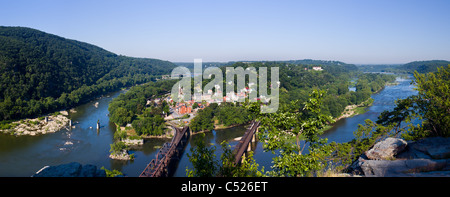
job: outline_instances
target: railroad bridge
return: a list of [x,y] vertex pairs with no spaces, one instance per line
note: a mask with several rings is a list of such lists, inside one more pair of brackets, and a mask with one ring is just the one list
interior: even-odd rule
[[173,140],[169,143],[165,143],[159,151],[156,156],[156,158],[151,161],[146,167],[139,177],[167,177],[172,176],[174,167],[177,164],[181,157],[185,147],[188,142],[190,135],[190,130],[188,126],[184,127],[185,128],[180,128],[174,127],[176,132],[175,136],[171,139]]
[[245,158],[245,154],[249,151],[251,151],[252,146],[252,142],[256,142],[256,137],[258,129],[260,125],[260,121],[252,121],[249,128],[246,131],[236,146],[234,151],[235,157],[235,165],[237,165],[241,163]]
[[[168,177],[173,175],[173,170],[177,163],[178,163],[187,144],[191,133],[189,127],[187,126],[181,129],[181,128],[174,127],[176,132],[175,136],[170,143],[165,143],[159,151],[156,156],[156,158],[151,161],[140,175],[140,177]],[[249,150],[251,152],[252,142],[256,142],[256,136],[260,122],[258,121],[252,121],[249,128],[246,131],[236,146],[234,151],[235,157],[235,165],[239,165],[244,158],[245,160],[245,155]]]

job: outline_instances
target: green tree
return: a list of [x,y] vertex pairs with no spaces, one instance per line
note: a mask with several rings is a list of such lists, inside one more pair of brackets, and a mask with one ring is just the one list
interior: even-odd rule
[[423,132],[427,132],[432,136],[439,136],[450,137],[450,64],[446,67],[438,68],[438,71],[434,73],[420,74],[416,71],[414,74],[415,78],[414,84],[416,85],[419,92],[418,96],[411,98],[416,102],[415,108],[418,109],[419,115],[424,118]]
[[359,124],[357,130],[353,132],[355,138],[349,142],[341,143],[331,142],[330,144],[326,145],[324,149],[332,150],[332,152],[327,159],[333,162],[333,167],[338,170],[345,170],[356,160],[365,152],[377,142],[381,139],[386,137],[390,135],[396,135],[393,124],[386,126],[381,125],[375,123],[368,118],[363,124]]
[[121,126],[125,126],[126,124],[131,122],[134,115],[133,113],[122,107],[118,107],[112,114],[110,118],[111,121],[116,123],[120,125]]
[[[386,111],[381,114],[377,123],[384,125],[394,124],[396,133],[403,133],[403,137],[406,139],[413,140],[431,136],[437,136],[450,137],[450,64],[449,66],[440,68],[439,67],[436,73],[421,74],[417,72],[413,73],[415,78],[413,82],[416,86],[416,90],[418,90],[418,95],[411,96],[405,99],[397,101],[396,107],[391,111]],[[410,122],[415,119],[423,120],[421,124],[414,125]],[[404,122],[406,125],[402,126]]]
[[113,144],[110,144],[110,152],[113,154],[117,154],[121,153],[121,151],[127,148],[127,147],[124,142],[120,141],[116,141],[118,142],[114,142]]
[[188,154],[189,160],[193,164],[193,169],[186,168],[186,173],[188,177],[259,177],[264,176],[264,167],[260,172],[258,165],[253,158],[251,150],[245,158],[241,163],[236,165],[234,162],[235,155],[233,154],[230,146],[225,141],[221,143],[221,147],[223,152],[219,159],[216,159],[215,151],[215,147],[207,147],[204,138],[205,134],[200,134],[203,136],[196,139],[195,143],[195,147],[191,147],[191,151],[192,155]]
[[138,135],[146,135],[159,136],[164,134],[164,119],[159,115],[151,117],[143,117],[139,119],[132,122],[132,125]]
[[337,91],[338,95],[342,95],[347,93],[348,91],[349,93],[348,84],[346,83],[341,83],[337,86],[338,90]]
[[169,114],[170,110],[169,104],[164,100],[162,103],[162,109],[163,111],[166,115]]
[[[313,174],[317,171],[319,171],[325,167],[323,162],[327,155],[331,153],[330,150],[323,149],[326,139],[320,139],[318,135],[322,134],[321,129],[327,124],[332,122],[332,118],[321,113],[321,108],[322,100],[325,95],[325,91],[313,90],[308,101],[300,105],[297,101],[293,101],[288,105],[280,106],[278,113],[260,114],[257,119],[261,121],[261,126],[259,134],[259,140],[265,142],[264,148],[269,151],[280,151],[280,155],[273,158],[273,170],[272,175],[277,176],[304,176]],[[251,112],[259,114],[258,110],[259,106],[251,103],[247,107]],[[306,146],[308,146],[308,151],[304,151]]]
[[123,173],[118,170],[115,169],[111,170],[106,169],[103,165],[101,168],[103,170],[105,170],[106,176],[107,177],[114,177],[118,176],[123,177]]
[[195,109],[199,107],[198,103],[196,102],[192,105],[192,109]]
[[188,157],[193,166],[193,169],[189,170],[190,169],[186,168],[186,173],[188,177],[212,177],[216,176],[217,171],[217,167],[218,165],[216,160],[215,159],[215,147],[209,147],[211,148],[206,147],[206,143],[204,142],[204,134],[200,134],[203,136],[202,138],[197,138],[195,142],[196,148],[192,147],[191,148],[190,150],[192,154],[187,154]]

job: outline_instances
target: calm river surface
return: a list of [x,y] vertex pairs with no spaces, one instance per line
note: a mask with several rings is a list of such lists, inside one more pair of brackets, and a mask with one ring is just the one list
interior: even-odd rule
[[358,124],[363,124],[366,119],[369,119],[375,122],[378,118],[381,113],[386,110],[393,110],[395,106],[395,101],[398,99],[404,99],[412,95],[416,95],[418,92],[412,88],[416,87],[410,84],[413,76],[408,76],[411,77],[407,79],[397,78],[396,81],[400,84],[391,86],[387,86],[379,92],[371,96],[374,100],[373,105],[366,109],[368,111],[363,114],[358,115],[350,118],[342,119],[338,121],[334,124],[334,127],[326,131],[321,137],[328,138],[328,142],[334,141],[339,143],[351,141],[354,138],[353,133],[356,129],[357,131]]
[[[23,136],[17,137],[4,134],[0,134],[0,176],[31,176],[38,170],[47,165],[57,165],[76,161],[82,164],[91,164],[109,169],[116,169],[121,171],[127,176],[138,176],[146,166],[155,156],[159,147],[171,139],[148,139],[141,149],[131,151],[136,157],[134,161],[125,162],[113,160],[108,157],[115,129],[115,125],[109,122],[108,111],[108,103],[124,91],[119,91],[106,95],[101,98],[75,108],[77,112],[69,114],[69,118],[74,122],[75,128],[62,130],[55,133],[38,136]],[[366,113],[338,121],[333,128],[325,132],[322,137],[327,137],[328,141],[345,142],[353,140],[353,131],[357,130],[357,125],[363,123],[367,118],[375,121],[382,111],[395,108],[394,101],[417,93],[410,84],[411,79],[404,79],[396,78],[400,85],[388,86],[377,94],[371,95],[374,100],[373,106],[369,107]],[[221,153],[220,143],[225,140],[233,147],[238,143],[232,139],[242,136],[245,131],[245,125],[233,128],[205,133],[205,139],[208,145],[216,146],[216,156],[219,157]],[[264,166],[266,171],[270,169],[273,154],[269,152],[263,152],[262,143],[258,142],[254,148],[254,158],[260,166]],[[186,154],[190,153],[191,143],[188,143],[174,176],[185,176],[187,167],[192,168]],[[101,127],[98,133],[96,129],[96,121],[100,119]],[[201,135],[193,135],[190,140],[192,142]],[[94,102],[99,102],[98,108],[94,107]]]

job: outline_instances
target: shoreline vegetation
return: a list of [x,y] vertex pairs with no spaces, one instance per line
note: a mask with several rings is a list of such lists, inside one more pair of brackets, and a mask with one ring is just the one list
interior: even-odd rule
[[335,123],[336,122],[344,118],[347,118],[355,116],[361,114],[365,113],[367,110],[367,108],[373,105],[374,99],[370,97],[370,98],[363,102],[357,105],[349,105],[345,107],[345,109],[340,116],[334,119]]
[[367,108],[373,105],[374,99],[370,97],[369,99],[365,101],[358,105],[349,105],[345,107],[345,109],[339,117],[333,119],[334,121],[334,123],[329,124],[325,126],[324,127],[321,131],[324,132],[334,127],[336,122],[342,119],[349,118],[362,114],[363,114],[368,111]]
[[135,130],[129,127],[122,127],[116,123],[115,124],[116,128],[116,132],[114,134],[114,142],[109,146],[111,147],[110,152],[109,158],[117,160],[134,160],[134,154],[129,154],[129,150],[135,147],[140,146],[144,144],[144,140],[141,136],[137,136]]
[[[334,127],[334,124],[338,121],[342,119],[349,118],[362,114],[363,114],[368,111],[367,108],[373,105],[374,99],[370,97],[365,101],[364,101],[357,105],[347,105],[342,113],[339,117],[333,119],[334,123],[330,124],[326,125],[322,130],[324,132]],[[385,86],[377,91],[373,92],[372,95],[378,93],[382,90],[387,86],[395,86],[400,84],[396,81],[392,82],[390,82],[389,81],[385,83]]]

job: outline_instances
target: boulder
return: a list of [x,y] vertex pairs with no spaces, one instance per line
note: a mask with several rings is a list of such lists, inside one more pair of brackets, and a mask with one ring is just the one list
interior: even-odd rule
[[407,146],[407,142],[405,140],[397,138],[393,138],[389,137],[384,140],[379,142],[374,145],[374,147],[365,153],[368,158],[372,160],[387,160],[392,159]]
[[[450,166],[450,160],[445,160],[415,159],[409,160],[396,160],[392,161],[386,160],[366,160],[362,162],[360,166],[363,172],[366,177],[408,177],[421,175],[422,177],[426,173],[434,172],[436,174],[440,174],[444,173],[449,174],[443,170]],[[441,173],[437,173],[441,171]]]
[[99,169],[98,170],[96,166],[88,164],[83,166],[80,163],[74,162],[71,163],[58,165],[56,166],[47,166],[37,172],[33,177],[106,177],[106,172],[103,170]]
[[144,140],[142,139],[130,139],[126,138],[128,139],[124,139],[121,141],[125,143],[125,145],[130,146],[140,146],[144,144]]
[[109,156],[109,158],[117,160],[133,160],[134,156],[133,158],[130,154],[129,155],[127,150],[121,150],[120,152],[115,154],[113,153],[112,152]]
[[361,167],[365,160],[369,160],[368,159],[365,155],[366,154],[362,154],[359,158],[350,165],[346,170],[349,173],[353,175],[364,175],[364,171],[363,170]]
[[388,138],[386,140],[376,143],[373,148],[360,156],[352,165],[347,168],[347,172],[356,175],[363,175],[369,177],[446,177],[450,175],[450,138],[432,137],[413,142],[407,143],[400,139]]
[[404,152],[398,155],[397,158],[412,159],[416,158],[439,159],[446,159],[450,158],[450,138],[436,137],[427,138],[414,142],[410,142]]

